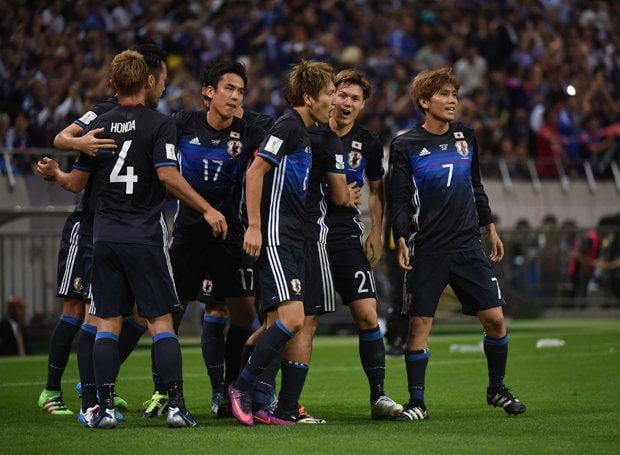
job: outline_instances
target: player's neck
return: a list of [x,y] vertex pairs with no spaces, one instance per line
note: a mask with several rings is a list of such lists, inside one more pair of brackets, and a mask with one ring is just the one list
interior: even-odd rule
[[356,122],[351,122],[350,124],[341,126],[333,119],[335,118],[330,117],[329,122],[330,129],[337,134],[338,137],[341,137],[345,135],[351,131],[355,123]]
[[293,109],[294,110],[301,116],[302,120],[307,128],[314,124],[314,120],[313,120],[309,110],[307,107],[303,106],[294,106]]
[[214,109],[210,109],[207,113],[207,123],[214,129],[218,131],[230,127],[233,121],[233,117],[224,117],[218,113]]
[[139,94],[137,95],[125,96],[119,95],[118,97],[118,101],[120,105],[128,105],[128,106],[141,104],[144,105],[145,103],[145,98],[144,94]]
[[445,121],[439,120],[431,116],[427,116],[425,121],[422,125],[423,128],[429,132],[436,135],[440,135],[444,134],[448,131],[450,127],[450,123]]

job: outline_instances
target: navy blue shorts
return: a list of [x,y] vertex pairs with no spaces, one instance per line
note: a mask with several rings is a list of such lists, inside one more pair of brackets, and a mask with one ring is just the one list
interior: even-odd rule
[[330,257],[336,290],[345,305],[357,300],[371,298],[376,299],[376,289],[373,271],[367,258],[362,246],[335,251],[330,251]]
[[79,217],[72,215],[67,218],[63,228],[58,255],[57,268],[57,283],[56,296],[58,297],[78,300],[82,300],[82,294],[84,287],[84,283],[82,270],[80,266],[79,233],[80,224]]
[[266,246],[257,264],[259,283],[261,294],[261,307],[264,312],[273,310],[281,303],[287,301],[304,301],[305,289],[305,258],[303,249],[281,245],[279,246]]
[[93,302],[96,308],[94,315],[101,317],[109,317],[122,316],[131,314],[135,298],[141,316],[148,319],[183,310],[182,309],[175,291],[167,247],[136,244],[128,244],[108,242],[98,242],[94,244],[92,277],[93,283]]
[[306,316],[315,316],[336,311],[336,299],[334,281],[330,264],[330,260],[325,243],[310,239],[306,239],[305,244],[305,279],[307,291],[304,300],[304,310]]
[[462,312],[467,315],[475,315],[480,311],[505,305],[497,279],[488,260],[481,249],[470,251],[413,257],[410,263],[413,269],[407,272],[405,280],[406,286],[405,302],[403,302],[403,313],[414,316],[434,317],[439,301],[440,296],[447,284],[450,284],[462,307]]
[[181,300],[195,300],[200,291],[206,275],[210,275],[213,288],[213,297],[221,302],[227,298],[251,297],[255,295],[254,286],[253,265],[250,259],[243,251],[241,243],[214,241],[206,239],[207,235],[203,232],[199,235],[179,235],[175,233],[170,249],[170,253],[178,295]]

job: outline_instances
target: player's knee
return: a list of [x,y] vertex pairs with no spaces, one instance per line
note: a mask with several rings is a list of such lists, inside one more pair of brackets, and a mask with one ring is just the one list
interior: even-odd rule
[[82,319],[84,316],[84,304],[81,300],[77,299],[69,299],[64,301],[63,306],[63,315],[75,318]]

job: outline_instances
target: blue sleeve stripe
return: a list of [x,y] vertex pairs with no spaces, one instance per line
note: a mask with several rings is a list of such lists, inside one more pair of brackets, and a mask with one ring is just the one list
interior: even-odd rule
[[157,168],[167,166],[172,166],[176,167],[177,165],[177,163],[172,161],[168,162],[166,162],[156,163],[154,167]]
[[280,165],[280,160],[279,160],[273,155],[269,153],[262,152],[258,151],[260,152],[257,155],[275,165],[276,166]]

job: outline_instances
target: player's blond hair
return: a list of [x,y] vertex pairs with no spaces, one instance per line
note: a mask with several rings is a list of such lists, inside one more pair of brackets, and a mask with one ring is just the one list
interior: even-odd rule
[[125,50],[115,56],[111,64],[110,77],[112,83],[116,91],[121,95],[135,95],[144,87],[149,73],[149,68],[142,55],[136,51],[130,50]]
[[460,86],[460,82],[449,67],[445,67],[432,70],[425,70],[420,72],[414,79],[411,85],[411,94],[413,101],[423,113],[424,109],[420,103],[420,99],[429,100],[436,93],[439,91],[447,84],[452,84],[457,91]]
[[319,93],[325,88],[329,86],[329,83],[334,81],[334,73],[332,68],[329,64],[322,62],[301,60],[298,64],[294,65],[289,73],[287,88],[286,93],[286,98],[291,107],[304,106],[304,94],[309,94],[313,99],[318,99]]

